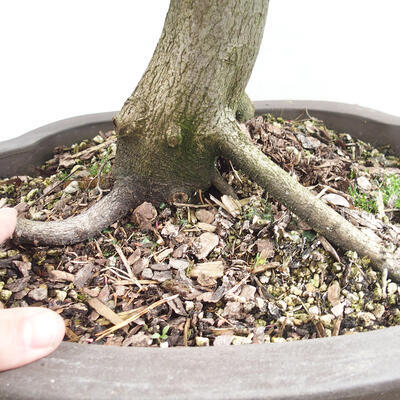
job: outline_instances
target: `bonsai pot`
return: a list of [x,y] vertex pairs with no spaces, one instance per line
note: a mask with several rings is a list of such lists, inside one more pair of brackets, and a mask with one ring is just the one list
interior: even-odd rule
[[[198,348],[177,347],[168,349],[154,348],[129,348],[64,343],[51,355],[27,366],[0,374],[0,399],[133,399],[275,399],[400,399],[400,327],[392,327],[383,330],[344,336],[284,343]],[[400,154],[400,118],[357,106],[338,103],[310,101],[263,101],[255,103],[257,114],[269,113],[288,119],[303,118],[308,114],[324,121],[328,127],[376,144],[389,144],[396,153]],[[98,131],[111,129],[113,112],[82,116],[56,122],[32,131],[20,137],[0,143],[0,177],[33,173],[35,167],[49,158],[55,146],[72,143],[96,135]]]

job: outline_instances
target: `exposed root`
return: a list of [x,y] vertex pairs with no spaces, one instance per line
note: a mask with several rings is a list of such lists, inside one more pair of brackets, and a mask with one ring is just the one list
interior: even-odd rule
[[228,195],[235,199],[239,199],[238,198],[234,190],[225,180],[216,169],[215,172],[211,182],[216,189],[222,194],[224,195]]
[[226,119],[226,125],[220,126],[219,139],[219,146],[223,157],[231,159],[235,165],[266,190],[278,201],[287,207],[301,219],[326,238],[332,243],[344,249],[356,251],[360,257],[368,257],[376,268],[383,272],[387,269],[389,276],[400,282],[400,261],[379,244],[374,242],[322,201],[317,198],[306,188],[273,162],[255,146],[249,140],[243,133],[238,125]]
[[71,244],[86,240],[104,229],[127,213],[129,209],[134,207],[138,202],[133,193],[133,179],[125,178],[116,182],[111,192],[83,213],[65,220],[47,222],[33,221],[22,218],[18,219],[16,229],[14,235],[14,239],[21,243],[33,243],[37,245],[51,245],[58,246]]

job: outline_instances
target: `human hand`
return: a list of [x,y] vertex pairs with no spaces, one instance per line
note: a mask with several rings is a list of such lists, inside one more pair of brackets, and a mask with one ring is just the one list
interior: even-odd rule
[[[48,309],[36,307],[24,307],[4,310],[0,310],[0,371],[18,367],[34,361],[47,355],[57,348],[64,336],[65,328],[62,318],[56,313]],[[10,237],[15,229],[17,213],[14,209],[6,208],[0,210],[0,244]]]

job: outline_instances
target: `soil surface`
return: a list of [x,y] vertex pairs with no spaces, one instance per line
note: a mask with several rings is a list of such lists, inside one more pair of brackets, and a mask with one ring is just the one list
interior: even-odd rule
[[[361,259],[353,252],[343,253],[301,221],[225,160],[218,161],[220,172],[233,187],[238,197],[238,201],[214,191],[197,194],[190,204],[163,204],[157,209],[149,203],[144,203],[89,241],[66,247],[41,247],[16,245],[11,240],[0,247],[0,308],[32,306],[44,306],[56,311],[64,318],[67,329],[66,341],[125,346],[198,346],[280,342],[354,333],[396,325],[400,320],[400,286],[373,270],[367,259]],[[386,148],[376,149],[343,133],[334,133],[313,117],[302,120],[287,121],[267,115],[252,119],[243,127],[257,145],[277,163],[373,239],[382,242],[400,257],[400,161]],[[81,212],[107,193],[112,187],[111,168],[116,146],[114,132],[101,132],[95,138],[69,147],[55,149],[54,157],[39,169],[39,177],[20,176],[0,181],[0,207],[14,206],[27,218],[38,220],[64,219]]]

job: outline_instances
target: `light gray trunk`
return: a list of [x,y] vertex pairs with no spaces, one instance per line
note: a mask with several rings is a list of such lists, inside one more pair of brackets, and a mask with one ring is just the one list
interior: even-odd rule
[[[148,67],[137,87],[114,120],[119,137],[115,171],[116,176],[134,176],[140,187],[152,201],[156,201],[154,187],[159,189],[160,200],[170,199],[183,194],[190,195],[195,189],[206,189],[210,186],[215,170],[216,151],[214,129],[228,112],[233,120],[239,105],[246,102],[244,91],[256,60],[263,33],[268,4],[268,0],[197,0],[172,0],[160,40]],[[153,187],[148,189],[150,180]]]

